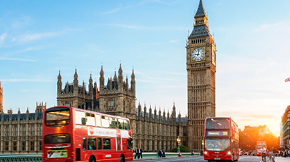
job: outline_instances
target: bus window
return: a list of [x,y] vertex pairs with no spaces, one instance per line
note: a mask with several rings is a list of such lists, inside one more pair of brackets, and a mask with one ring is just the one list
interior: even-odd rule
[[86,117],[87,121],[86,119],[86,125],[96,126],[95,125],[95,115],[91,113],[86,113]]
[[88,137],[88,150],[96,150],[96,138],[94,137]]
[[125,130],[130,130],[129,123],[129,121],[128,120],[124,120],[124,126]]
[[83,143],[82,141],[83,145],[83,151],[87,150],[86,149],[86,138],[83,138]]
[[47,110],[45,113],[45,124],[48,126],[61,126],[69,124],[70,120],[70,116],[69,109],[67,108],[54,108],[56,109]]
[[103,116],[101,117],[102,119],[102,127],[104,127],[108,128],[109,126],[109,118],[107,116]]
[[81,111],[75,111],[75,124],[81,124],[85,125],[85,119],[84,121],[85,117],[85,113]]
[[110,128],[117,128],[117,123],[116,118],[110,118]]
[[118,128],[120,129],[124,129],[124,123],[123,119],[118,119]]
[[102,138],[97,138],[97,144],[98,150],[102,150]]
[[112,149],[111,148],[110,139],[108,138],[103,138],[103,149],[106,150]]
[[127,139],[127,149],[133,149],[133,143],[132,139]]
[[96,114],[96,126],[101,127],[101,120],[100,115]]
[[71,142],[70,135],[68,134],[52,134],[50,135],[46,135],[44,139],[45,139],[45,144],[52,144],[65,143],[69,143]]

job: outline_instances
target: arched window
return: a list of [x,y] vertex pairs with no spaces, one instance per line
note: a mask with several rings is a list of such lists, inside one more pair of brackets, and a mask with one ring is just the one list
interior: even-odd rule
[[109,102],[109,109],[113,109],[114,103],[113,99],[110,99]]
[[16,136],[17,136],[17,126],[14,126],[14,128],[13,135]]
[[31,127],[31,135],[34,135],[35,133],[34,134],[35,130],[33,124]]
[[25,136],[26,134],[26,126],[24,125],[22,125],[22,136]]
[[66,101],[65,106],[69,106],[70,108],[70,105],[68,101],[67,103]]
[[6,126],[5,131],[5,136],[9,136],[9,126]]

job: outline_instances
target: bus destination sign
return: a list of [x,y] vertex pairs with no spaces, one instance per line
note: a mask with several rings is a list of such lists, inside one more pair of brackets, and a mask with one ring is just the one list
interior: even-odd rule
[[228,131],[207,131],[207,136],[228,136],[228,134],[229,136]]

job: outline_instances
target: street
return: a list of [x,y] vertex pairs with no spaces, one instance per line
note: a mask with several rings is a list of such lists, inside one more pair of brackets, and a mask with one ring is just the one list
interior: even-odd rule
[[[144,162],[152,161],[157,162],[175,162],[179,161],[186,162],[206,162],[206,160],[204,160],[202,156],[195,156],[197,157],[193,157],[175,158],[169,158],[149,159],[135,160],[133,161]],[[261,160],[261,156],[240,156],[239,161],[240,162],[260,162]],[[290,161],[290,157],[286,158],[282,157],[276,157],[275,160],[275,162],[288,162]],[[269,162],[269,160],[267,157],[267,162]]]

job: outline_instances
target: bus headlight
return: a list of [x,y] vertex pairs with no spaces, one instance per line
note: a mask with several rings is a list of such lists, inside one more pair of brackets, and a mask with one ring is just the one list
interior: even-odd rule
[[204,151],[204,154],[208,154],[208,152],[206,151]]
[[226,154],[231,155],[231,151],[227,151],[229,152]]

